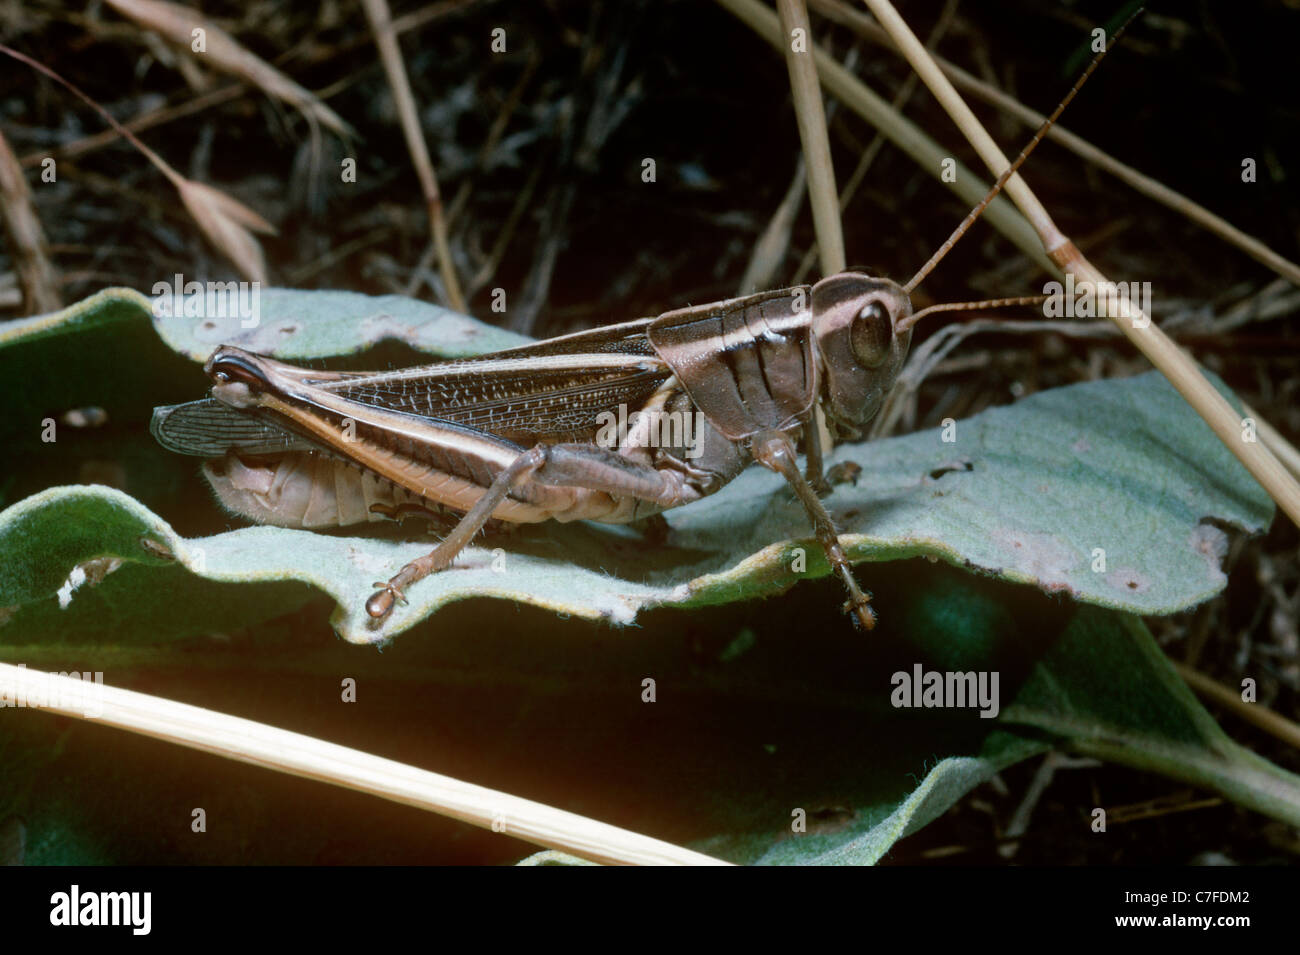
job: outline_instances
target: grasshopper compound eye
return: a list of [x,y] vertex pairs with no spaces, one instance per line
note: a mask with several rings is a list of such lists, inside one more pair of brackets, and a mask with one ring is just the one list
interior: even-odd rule
[[861,366],[868,368],[876,368],[890,355],[893,332],[892,323],[886,308],[878,301],[872,301],[863,307],[853,319],[850,329],[850,345],[854,357]]

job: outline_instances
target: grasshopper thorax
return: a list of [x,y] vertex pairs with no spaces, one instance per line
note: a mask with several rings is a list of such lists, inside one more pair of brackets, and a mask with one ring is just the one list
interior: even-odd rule
[[834,422],[856,432],[878,412],[906,358],[911,336],[910,328],[899,329],[900,322],[912,314],[911,298],[901,286],[891,280],[854,272],[843,272],[827,277],[813,286],[811,297],[813,332],[816,346],[822,408]]

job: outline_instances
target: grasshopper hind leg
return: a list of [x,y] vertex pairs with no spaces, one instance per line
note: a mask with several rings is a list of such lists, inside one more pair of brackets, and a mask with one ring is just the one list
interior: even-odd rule
[[397,602],[405,602],[404,590],[412,584],[435,572],[451,565],[455,558],[491,518],[493,512],[511,490],[528,480],[547,461],[547,452],[544,446],[537,446],[521,455],[499,474],[484,494],[431,553],[407,564],[386,583],[378,582],[374,585],[379,588],[366,602],[366,611],[373,620],[381,621],[390,614]]
[[529,484],[557,487],[569,487],[645,500],[661,507],[671,507],[683,502],[681,481],[662,471],[630,461],[614,453],[588,445],[566,444],[548,445],[540,444],[524,452],[496,476],[487,490],[431,553],[407,564],[389,582],[374,584],[379,588],[366,602],[366,612],[377,624],[389,615],[398,601],[404,601],[404,589],[427,576],[449,566],[460,552],[489,521],[493,513],[510,492]]
[[832,567],[841,579],[849,594],[843,609],[852,613],[863,628],[869,630],[875,626],[876,616],[870,605],[870,598],[858,586],[831,519],[813,486],[799,470],[794,445],[784,433],[772,431],[759,433],[752,439],[752,455],[758,463],[783,476],[792,487],[812,520],[815,532]]

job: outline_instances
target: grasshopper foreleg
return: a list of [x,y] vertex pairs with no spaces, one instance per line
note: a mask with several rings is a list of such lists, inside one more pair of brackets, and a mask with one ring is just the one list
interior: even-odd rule
[[799,470],[794,446],[785,433],[770,431],[754,435],[751,446],[753,457],[758,463],[783,476],[792,487],[803,504],[813,523],[815,532],[833,569],[838,573],[849,595],[844,610],[853,612],[864,629],[873,629],[876,619],[867,595],[860,589],[852,573],[851,566],[840,544],[832,520],[813,487]]

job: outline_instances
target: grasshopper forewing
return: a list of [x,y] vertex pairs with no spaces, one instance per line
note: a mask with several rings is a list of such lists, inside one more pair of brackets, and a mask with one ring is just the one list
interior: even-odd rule
[[[827,489],[820,469],[828,441],[859,439],[895,381],[908,351],[912,325],[930,309],[914,313],[909,293],[1000,191],[1096,66],[1099,55],[1036,135],[942,247],[906,285],[850,270],[815,283],[702,305],[481,356],[397,371],[332,373],[299,368],[228,345],[215,351],[204,368],[214,383],[210,399],[155,409],[152,432],[170,450],[211,458],[203,471],[225,505],[256,522],[317,528],[380,518],[408,508],[457,514],[455,526],[431,553],[404,566],[366,601],[369,616],[381,623],[411,584],[446,567],[490,520],[518,523],[584,520],[626,524],[716,493],[754,461],[786,478],[807,511],[819,542],[849,594],[845,606],[866,629],[876,620],[818,494]],[[934,306],[933,310],[1035,303],[1034,297]],[[796,464],[801,444],[808,462],[806,475]]]

